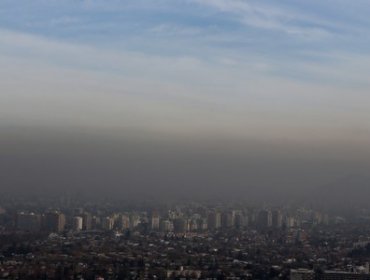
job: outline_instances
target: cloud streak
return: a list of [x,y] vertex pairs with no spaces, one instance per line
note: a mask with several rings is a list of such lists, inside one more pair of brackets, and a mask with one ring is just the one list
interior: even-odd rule
[[290,35],[300,36],[301,38],[312,39],[322,39],[329,36],[331,32],[328,27],[321,24],[319,20],[285,9],[277,8],[271,5],[262,5],[258,2],[235,0],[192,0],[201,5],[209,6],[217,9],[222,12],[229,13],[237,17],[240,22],[246,25],[259,28],[280,31]]
[[[297,66],[293,64],[275,65],[271,68],[260,66],[260,60],[225,62],[219,57],[213,61],[200,59],[194,57],[162,56],[124,50],[118,51],[86,45],[66,43],[26,34],[4,30],[0,30],[1,56],[1,82],[0,107],[2,123],[34,124],[104,128],[124,130],[129,127],[158,131],[191,137],[216,135],[234,138],[255,138],[294,139],[298,141],[340,139],[365,145],[369,132],[367,107],[360,104],[366,104],[369,100],[366,94],[368,85],[363,85],[354,91],[352,87],[347,88],[306,78],[290,79],[278,72],[291,67],[292,71],[301,71],[302,75],[311,76],[316,72],[327,79],[345,78],[350,69],[338,70],[335,66],[315,64]],[[364,71],[368,65],[362,56],[363,65],[359,58],[352,63],[343,61],[351,69],[362,66]],[[356,75],[358,79],[367,79]]]

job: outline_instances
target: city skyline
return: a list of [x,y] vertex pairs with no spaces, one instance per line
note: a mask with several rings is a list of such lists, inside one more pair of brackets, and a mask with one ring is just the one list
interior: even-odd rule
[[370,78],[370,1],[364,0],[33,0],[0,0],[0,279],[61,279],[112,280],[116,279],[299,280],[370,280]]

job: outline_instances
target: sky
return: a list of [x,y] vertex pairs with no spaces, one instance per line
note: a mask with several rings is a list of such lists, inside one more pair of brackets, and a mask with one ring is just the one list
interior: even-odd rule
[[[370,4],[364,0],[349,1],[341,0],[280,0],[137,0],[133,1],[117,0],[33,0],[1,0],[0,6],[0,165],[4,165],[2,186],[24,189],[50,188],[51,181],[58,181],[58,187],[95,184],[98,189],[109,177],[109,186],[127,191],[140,185],[157,191],[160,186],[175,193],[202,184],[205,193],[212,188],[225,191],[232,184],[237,192],[249,193],[250,188],[272,190],[298,190],[323,186],[358,173],[366,174],[370,164],[370,80],[368,75],[370,68]],[[76,165],[74,170],[86,170],[77,176],[70,168],[72,162]],[[85,181],[92,173],[100,178]],[[104,176],[95,173],[105,169]],[[141,182],[140,176],[150,178]],[[161,160],[151,164],[153,158]],[[130,167],[122,173],[123,166]]]

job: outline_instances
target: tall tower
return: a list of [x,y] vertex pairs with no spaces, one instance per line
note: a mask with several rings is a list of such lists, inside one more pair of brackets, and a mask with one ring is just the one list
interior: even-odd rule
[[61,232],[64,230],[66,221],[65,216],[64,214],[57,211],[53,211],[53,212],[47,212],[44,218],[44,228],[46,231],[55,232]]
[[73,230],[76,231],[81,231],[83,227],[83,218],[79,216],[77,216],[73,218]]
[[35,232],[40,230],[41,220],[41,216],[37,214],[33,213],[27,213],[21,212],[17,214],[17,227],[20,231],[21,230],[32,232]]
[[257,226],[260,228],[267,228],[272,226],[272,214],[270,210],[261,210],[258,214],[257,222]]
[[151,229],[157,231],[159,230],[160,223],[160,219],[159,215],[157,211],[153,211],[151,217]]
[[283,224],[283,218],[282,214],[280,210],[277,209],[272,211],[272,226],[275,228],[281,228]]
[[215,229],[219,229],[221,226],[221,215],[220,213],[216,211],[213,211],[208,214],[207,222],[208,228],[208,229],[212,230]]

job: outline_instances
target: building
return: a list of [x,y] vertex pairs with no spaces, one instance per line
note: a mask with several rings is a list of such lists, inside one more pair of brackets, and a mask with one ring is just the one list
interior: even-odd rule
[[341,271],[325,271],[322,273],[316,273],[316,279],[321,280],[370,280],[370,274],[366,274],[356,273]]
[[82,216],[83,220],[83,224],[82,229],[85,230],[91,230],[92,228],[92,215],[90,213],[84,212]]
[[188,227],[190,232],[194,232],[198,231],[199,227],[198,222],[196,219],[191,219],[189,222],[189,223]]
[[169,220],[162,220],[160,223],[160,230],[163,232],[172,232],[174,230],[173,223]]
[[272,227],[277,228],[281,228],[283,224],[283,216],[280,210],[273,210],[272,213]]
[[57,211],[52,211],[54,212],[49,212],[45,214],[44,219],[44,228],[46,231],[53,232],[61,232],[64,230],[66,222],[66,219],[64,214]]
[[207,221],[208,229],[212,230],[221,228],[221,215],[220,213],[216,211],[209,212]]
[[186,219],[182,218],[176,218],[178,219],[174,219],[173,223],[174,227],[174,232],[177,233],[185,233],[187,231],[188,221]]
[[262,210],[258,213],[257,222],[257,226],[260,228],[267,228],[272,226],[272,214],[270,210]]
[[91,225],[92,229],[97,229],[101,228],[101,218],[97,216],[92,216],[92,221]]
[[290,271],[290,280],[315,280],[315,274],[313,270],[305,269],[293,269],[291,270]]
[[17,229],[19,230],[31,232],[35,232],[40,230],[41,226],[41,216],[37,214],[33,213],[27,213],[21,212],[17,214]]
[[140,223],[140,216],[134,213],[133,212],[130,216],[130,229],[135,229]]
[[157,211],[153,211],[151,217],[151,222],[150,220],[151,228],[151,229],[155,231],[159,230],[160,224],[160,219],[159,215]]
[[73,231],[81,231],[83,228],[83,218],[79,216],[77,216],[73,218]]
[[292,269],[290,272],[290,279],[293,280],[370,280],[370,274],[362,273],[357,273],[342,271],[315,271],[307,269]]
[[208,228],[207,219],[205,218],[202,218],[198,219],[198,230],[202,231],[206,231]]
[[104,219],[103,217],[102,224],[102,229],[107,230],[108,230],[108,231],[113,229],[114,223],[114,219],[111,217],[105,217]]
[[285,222],[286,227],[289,228],[295,227],[296,223],[295,219],[296,218],[292,217],[288,216],[290,217],[286,217]]
[[128,230],[130,227],[130,219],[128,215],[124,214],[122,214],[121,217],[121,230]]
[[222,228],[232,228],[234,225],[234,220],[235,214],[234,216],[234,211],[227,211],[223,213],[221,217],[221,224]]
[[247,226],[247,223],[246,218],[243,214],[242,212],[237,212],[235,215],[235,226],[237,229],[241,229]]

